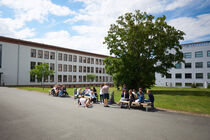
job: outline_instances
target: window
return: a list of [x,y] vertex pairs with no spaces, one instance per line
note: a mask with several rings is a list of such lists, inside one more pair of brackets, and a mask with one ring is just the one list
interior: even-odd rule
[[210,73],[207,73],[207,78],[210,79]]
[[185,68],[191,68],[191,63],[185,63]]
[[68,75],[68,82],[72,82],[72,75]]
[[2,45],[0,43],[0,69],[2,66]]
[[50,82],[54,82],[54,75],[50,75]]
[[87,63],[91,64],[90,63],[90,58],[87,58]]
[[82,76],[80,74],[79,78],[79,82],[82,82]]
[[62,71],[62,64],[58,64],[58,71]]
[[35,82],[35,75],[32,76],[30,73],[30,82]]
[[102,73],[102,68],[99,68],[99,73]]
[[82,56],[79,56],[79,63],[82,63]]
[[99,80],[99,82],[102,82],[102,77],[100,75]]
[[64,61],[67,61],[67,54],[64,54]]
[[48,82],[48,76],[44,76],[44,82]]
[[68,72],[72,72],[72,65],[68,65]]
[[176,73],[175,75],[176,79],[181,79],[182,78],[182,74],[180,73]]
[[49,59],[49,51],[44,51],[44,59]]
[[67,66],[68,65],[64,64],[64,72],[67,72]]
[[53,60],[55,59],[55,52],[50,52],[50,59]]
[[90,73],[90,67],[87,67],[87,73]]
[[106,76],[106,82],[108,82],[108,76]]
[[83,67],[83,72],[86,73],[86,66]]
[[37,58],[36,57],[36,50],[35,49],[31,49],[31,57]]
[[180,87],[182,86],[182,83],[175,83],[175,86]]
[[39,65],[43,63],[41,62],[36,63]]
[[96,82],[98,82],[98,76],[96,76]]
[[193,84],[191,83],[185,83],[186,88],[187,87],[189,87]]
[[175,63],[175,68],[177,69],[181,69],[181,63],[177,63],[176,65]]
[[105,82],[105,76],[103,76],[103,82]]
[[77,56],[75,54],[73,57],[73,62],[77,62]]
[[69,55],[69,61],[72,62],[72,55]]
[[196,87],[203,87],[203,83],[196,83]]
[[67,82],[67,75],[63,75],[63,82]]
[[75,74],[73,77],[73,82],[76,82],[77,80],[77,78]]
[[98,59],[96,59],[96,63],[98,66]]
[[196,62],[195,65],[196,68],[203,68],[203,62]]
[[198,51],[196,52],[195,53],[195,57],[198,58],[203,57],[203,52],[202,51]]
[[103,64],[102,63],[100,58],[99,61],[99,65]]
[[105,65],[104,60],[102,60],[102,65]]
[[188,53],[184,53],[184,58],[191,58],[191,52],[186,52]]
[[42,50],[38,50],[38,58],[43,58],[43,51]]
[[94,73],[94,67],[91,67],[91,73]]
[[58,82],[62,82],[62,75],[58,75]]
[[185,79],[191,79],[192,78],[192,74],[190,73],[185,73]]
[[36,62],[31,62],[31,70],[34,69],[35,69]]
[[98,72],[98,67],[94,68],[97,70],[95,70],[97,74]]
[[83,63],[86,63],[86,57],[83,57]]
[[103,68],[103,73],[105,73],[105,68]]
[[210,50],[208,50],[207,53],[207,57],[210,57]]
[[83,82],[86,82],[86,76],[83,76]]
[[50,70],[53,70],[54,72],[55,68],[55,64],[54,63],[50,63]]
[[82,72],[82,66],[79,66],[79,72]]
[[169,79],[170,79],[172,75],[170,74],[166,74],[166,78]]
[[210,61],[208,61],[207,64],[207,68],[210,68]]
[[94,64],[94,58],[91,58],[91,64]]
[[196,79],[203,79],[203,73],[196,73]]
[[73,67],[73,72],[77,72],[77,66],[75,64]]
[[62,53],[58,53],[58,60],[62,61]]

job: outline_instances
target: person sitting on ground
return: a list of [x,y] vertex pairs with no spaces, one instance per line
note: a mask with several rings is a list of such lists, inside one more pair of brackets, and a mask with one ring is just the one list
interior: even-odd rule
[[129,91],[129,108],[134,100],[135,101],[134,93],[133,95],[131,88]]
[[96,97],[96,101],[98,102],[98,98],[97,91],[95,87],[93,87],[93,93],[94,93]]
[[145,98],[144,97],[144,93],[143,93],[141,88],[139,88],[139,90],[138,95],[139,93],[138,99],[134,102],[138,102],[143,103]]
[[63,90],[63,86],[60,86],[59,92],[58,95],[60,97],[64,97],[65,96]]
[[96,97],[93,91],[91,91],[90,100],[92,102],[96,103]]
[[68,95],[65,85],[62,85],[61,91],[62,90],[64,95],[67,96],[68,96]]
[[100,85],[100,102],[103,103],[103,92],[102,91],[103,85]]
[[154,110],[154,97],[152,93],[151,93],[149,89],[148,88],[147,92],[146,92],[149,98],[150,99],[145,99],[146,102],[151,102],[151,106]]
[[55,95],[56,85],[54,85],[54,87],[49,91],[49,95],[53,95],[54,96]]
[[129,94],[125,91],[127,90],[123,89],[122,92],[120,101],[128,101],[129,99]]
[[84,96],[84,92],[83,94],[82,92],[81,97],[78,101],[78,104],[82,106],[83,107],[90,107],[91,104],[89,102]]

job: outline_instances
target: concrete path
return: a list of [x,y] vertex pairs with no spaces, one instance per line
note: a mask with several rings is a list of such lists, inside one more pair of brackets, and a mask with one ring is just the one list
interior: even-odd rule
[[175,113],[161,112],[148,112],[137,110],[120,109],[119,107],[115,107],[105,108],[99,104],[93,106],[93,108],[86,109],[78,106],[76,100],[69,98],[65,98],[53,97],[46,94],[37,92],[20,90],[21,89],[0,87],[0,139],[3,140],[122,140],[126,139],[131,140],[188,140],[186,139],[194,140],[210,140],[210,118],[187,115]]

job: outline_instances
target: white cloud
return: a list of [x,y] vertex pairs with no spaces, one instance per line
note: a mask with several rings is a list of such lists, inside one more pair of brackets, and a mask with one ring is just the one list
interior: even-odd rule
[[166,10],[173,10],[177,8],[182,7],[192,2],[194,0],[177,0],[173,1],[173,2],[168,4],[165,9]]
[[174,27],[183,31],[186,33],[185,40],[191,40],[198,41],[203,40],[202,38],[207,35],[210,35],[210,14],[202,14],[204,15],[200,15],[194,18],[192,17],[182,17],[171,20],[169,22],[170,25],[174,26]]

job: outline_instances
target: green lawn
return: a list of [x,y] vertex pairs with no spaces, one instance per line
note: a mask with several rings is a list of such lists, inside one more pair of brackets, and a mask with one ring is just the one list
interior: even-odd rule
[[[168,109],[197,113],[201,114],[202,113],[206,114],[210,114],[210,89],[190,88],[186,88],[168,87],[153,87],[151,90],[155,97],[155,106],[158,107]],[[31,90],[36,91],[49,93],[47,92],[51,89],[50,88],[46,88],[43,92],[42,88],[32,87],[18,87],[18,88],[27,90]],[[120,99],[121,93],[121,91],[113,87],[111,87],[109,92],[114,91],[115,95],[115,100],[117,103]],[[72,97],[73,93],[73,88],[68,88],[67,91]],[[99,87],[96,87],[98,93],[99,95]],[[145,95],[145,98],[147,98],[147,95]]]

